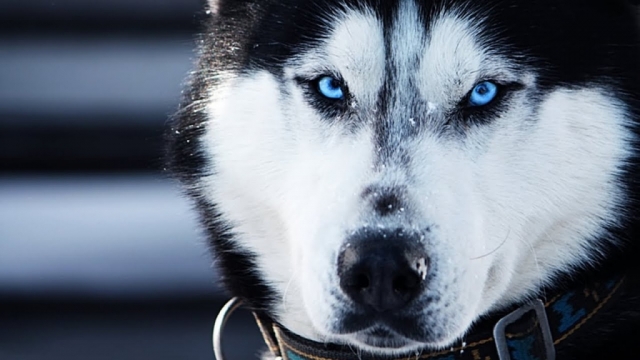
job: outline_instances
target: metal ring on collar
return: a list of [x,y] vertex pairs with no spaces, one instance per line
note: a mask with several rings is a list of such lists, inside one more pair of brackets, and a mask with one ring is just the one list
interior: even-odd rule
[[225,358],[223,354],[222,347],[221,336],[227,321],[233,313],[236,310],[242,305],[242,301],[238,297],[234,297],[226,303],[220,311],[214,323],[212,340],[214,353],[217,360],[224,360]]

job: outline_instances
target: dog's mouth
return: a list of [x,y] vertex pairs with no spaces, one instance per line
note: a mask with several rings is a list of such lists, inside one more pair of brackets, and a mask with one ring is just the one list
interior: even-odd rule
[[[462,326],[458,326],[449,322],[454,320],[455,314],[444,316],[433,315],[434,310],[418,311],[412,307],[400,313],[381,313],[377,314],[365,313],[343,313],[341,317],[328,332],[335,336],[338,342],[347,342],[374,352],[388,350],[393,353],[446,346],[465,331]],[[446,309],[442,309],[439,314],[449,314]]]

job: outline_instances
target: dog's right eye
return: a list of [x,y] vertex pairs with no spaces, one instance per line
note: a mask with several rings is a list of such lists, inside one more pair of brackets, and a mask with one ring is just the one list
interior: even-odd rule
[[349,109],[351,102],[351,98],[348,88],[346,84],[339,75],[329,74],[324,74],[311,77],[297,77],[293,79],[300,87],[309,105],[313,106],[317,110],[328,119],[332,119],[344,115]]
[[477,84],[473,89],[469,95],[469,106],[474,107],[479,107],[487,105],[493,101],[497,97],[499,88],[495,82],[489,81],[484,81]]
[[331,76],[326,76],[326,75],[318,78],[314,81],[317,91],[324,97],[328,99],[337,100],[344,99],[345,95],[344,87],[341,81]]

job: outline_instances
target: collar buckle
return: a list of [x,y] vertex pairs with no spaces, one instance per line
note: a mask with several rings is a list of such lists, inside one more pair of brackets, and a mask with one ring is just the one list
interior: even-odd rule
[[523,306],[500,319],[496,324],[493,330],[494,337],[498,354],[500,360],[511,360],[511,355],[508,343],[506,328],[510,325],[521,319],[523,316],[533,310],[538,321],[538,325],[544,345],[545,356],[543,360],[555,360],[555,348],[544,304],[539,298],[531,303]]

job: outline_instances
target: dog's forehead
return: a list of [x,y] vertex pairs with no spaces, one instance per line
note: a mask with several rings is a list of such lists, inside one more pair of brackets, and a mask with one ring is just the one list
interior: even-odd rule
[[[351,42],[334,43],[356,50],[366,44],[384,43],[387,60],[394,52],[409,55],[408,49],[418,50],[419,44],[414,38],[432,33],[434,27],[443,30],[441,39],[446,41],[449,49],[463,49],[465,38],[459,36],[464,32],[472,34],[476,45],[485,50],[497,52],[521,64],[544,71],[569,82],[582,81],[601,75],[599,70],[618,66],[624,57],[619,51],[612,54],[605,49],[615,45],[619,48],[633,44],[637,39],[633,14],[617,2],[568,0],[559,2],[554,0],[527,1],[517,0],[492,0],[482,1],[460,0],[403,0],[387,1],[365,0],[281,0],[259,5],[260,10],[252,12],[256,17],[247,28],[228,27],[229,37],[237,39],[244,49],[238,53],[245,60],[234,58],[235,65],[264,68],[277,72],[297,55],[322,45],[340,27],[351,30]],[[449,23],[449,30],[442,20],[447,18],[459,20]],[[375,41],[368,38],[378,36],[381,32],[383,38]],[[604,51],[592,52],[593,47],[600,47]],[[360,16],[360,22],[351,21]],[[216,30],[225,32],[227,27]],[[345,19],[351,22],[345,26]],[[405,49],[398,46],[405,43]]]
[[[384,20],[369,9],[348,9],[337,21],[333,21],[335,29],[321,48],[327,52],[329,62],[339,69],[350,85],[356,84],[355,90],[378,89],[382,86],[384,77],[394,84],[395,91],[401,89],[404,94],[410,89],[420,92],[423,99],[428,99],[434,104],[445,102],[455,94],[444,92],[459,88],[464,89],[471,86],[475,78],[482,75],[481,69],[491,65],[490,57],[486,56],[491,52],[488,42],[484,41],[479,25],[482,21],[481,17],[471,17],[455,8],[443,9],[434,12],[433,16],[425,19],[417,3],[405,0],[398,8],[390,26],[385,27]],[[366,84],[359,84],[359,79],[366,79]]]
[[307,72],[310,78],[324,72],[337,72],[347,83],[351,92],[366,105],[382,100],[379,96],[385,82],[394,84],[393,88],[387,87],[385,99],[390,100],[397,97],[393,93],[419,94],[422,99],[428,99],[434,105],[446,102],[458,95],[453,93],[457,89],[464,89],[472,86],[474,79],[480,75],[481,64],[485,68],[492,63],[485,56],[489,51],[484,47],[478,24],[482,21],[470,17],[455,8],[439,9],[427,20],[417,2],[403,1],[392,13],[382,14],[373,7],[343,7],[322,18],[326,31],[321,40],[295,56],[290,61],[299,76]]
[[[288,55],[284,60],[289,60],[296,55],[315,50],[323,45],[328,55],[344,57],[354,62],[362,60],[364,55],[371,55],[373,48],[382,49],[387,59],[393,59],[397,62],[416,60],[422,55],[426,41],[432,36],[442,45],[442,39],[446,38],[447,46],[467,47],[472,39],[470,32],[475,31],[479,34],[480,25],[486,16],[479,9],[483,6],[473,8],[463,2],[448,2],[404,0],[379,2],[363,1],[316,1],[296,4],[294,12],[288,13],[291,9],[285,6],[275,5],[268,10],[263,21],[258,27],[260,31],[252,40],[256,56],[261,49],[281,47],[279,51],[285,51]],[[272,23],[283,17],[287,17],[288,22],[276,24]],[[280,54],[273,53],[272,61]]]

